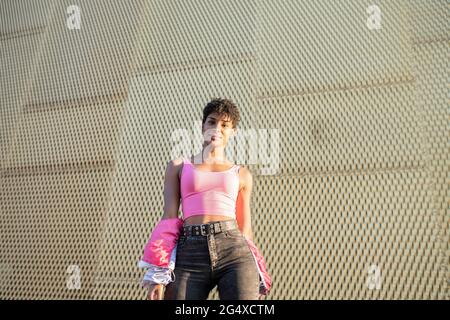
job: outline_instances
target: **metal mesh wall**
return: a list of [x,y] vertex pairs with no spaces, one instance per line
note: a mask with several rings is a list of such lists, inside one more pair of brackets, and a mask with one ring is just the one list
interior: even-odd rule
[[[244,156],[238,163],[249,167],[255,180],[251,206],[255,242],[263,254],[274,283],[269,299],[331,298],[370,299],[378,298],[449,299],[450,263],[449,75],[449,1],[360,1],[238,1],[162,0],[146,1],[0,0],[0,297],[4,299],[144,299],[147,293],[138,286],[144,272],[136,267],[150,233],[162,214],[164,172],[167,161],[181,154],[174,144],[174,133],[185,132],[189,154],[199,150],[201,110],[210,97],[229,97],[242,108],[241,133],[257,130],[280,133],[276,148],[280,167],[269,175],[260,161],[250,161]],[[381,29],[370,29],[367,24],[369,6],[375,4],[381,9]],[[67,8],[74,4],[80,9],[81,29],[69,30]],[[250,147],[267,150],[266,141],[259,140],[237,145],[236,154],[245,155]],[[79,289],[68,286],[71,265],[79,267],[81,284]],[[380,287],[372,288],[367,284],[373,264],[381,273]],[[209,298],[219,299],[215,289]]]

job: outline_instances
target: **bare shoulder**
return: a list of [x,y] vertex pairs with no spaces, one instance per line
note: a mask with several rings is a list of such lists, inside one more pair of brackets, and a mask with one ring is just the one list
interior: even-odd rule
[[239,173],[240,185],[240,189],[250,187],[251,189],[252,183],[252,179],[253,179],[251,171],[246,167],[244,166],[240,166]]
[[181,169],[183,165],[183,158],[181,157],[179,158],[173,159],[168,161],[167,166],[167,174],[171,176],[178,176],[179,179],[180,175]]
[[177,167],[181,166],[183,162],[183,158],[181,157],[174,159],[169,161],[169,163],[172,163],[172,166]]

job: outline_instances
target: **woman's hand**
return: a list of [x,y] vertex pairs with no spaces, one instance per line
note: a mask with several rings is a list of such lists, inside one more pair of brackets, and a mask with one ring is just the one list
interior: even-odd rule
[[150,300],[163,300],[165,287],[163,284],[153,284],[149,287],[147,299]]

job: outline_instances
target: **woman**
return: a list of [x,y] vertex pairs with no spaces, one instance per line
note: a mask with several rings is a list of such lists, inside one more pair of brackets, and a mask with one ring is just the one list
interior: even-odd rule
[[225,148],[230,137],[236,135],[236,127],[240,119],[239,110],[229,99],[214,99],[206,105],[203,111],[202,131],[204,140],[201,152],[193,157],[177,159],[169,162],[165,173],[164,196],[164,212],[163,219],[177,220],[180,200],[182,205],[183,217],[181,231],[172,235],[176,239],[176,262],[174,272],[174,280],[166,285],[159,283],[151,283],[149,287],[148,299],[182,300],[187,299],[206,299],[213,288],[217,285],[220,299],[224,300],[235,299],[258,299],[261,282],[261,271],[255,261],[256,257],[252,252],[253,237],[251,225],[250,202],[252,187],[252,175],[248,169],[229,162],[225,157]]

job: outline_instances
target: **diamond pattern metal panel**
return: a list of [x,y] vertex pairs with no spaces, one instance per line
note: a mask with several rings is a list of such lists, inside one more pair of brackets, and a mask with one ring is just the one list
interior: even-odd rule
[[[201,142],[200,127],[203,106],[213,97],[228,97],[239,105],[242,118],[237,137],[227,149],[227,156],[253,172],[252,221],[255,241],[265,258],[274,285],[268,299],[449,299],[450,257],[450,184],[448,65],[450,38],[447,27],[448,5],[445,0],[380,2],[381,29],[368,28],[370,1],[198,1],[48,1],[40,2],[0,0],[2,23],[0,29],[0,298],[6,299],[144,299],[147,293],[138,285],[144,273],[136,267],[150,233],[163,214],[163,185],[165,166],[170,159],[197,152]],[[75,4],[81,8],[81,30],[67,30],[67,6]],[[371,283],[373,269],[382,274],[379,283]],[[208,298],[219,299],[216,288]]]

